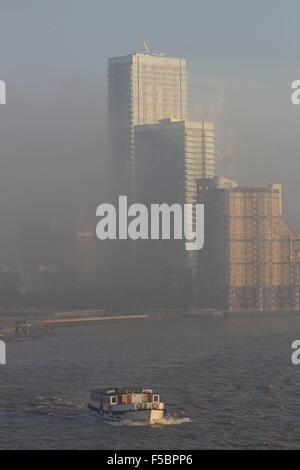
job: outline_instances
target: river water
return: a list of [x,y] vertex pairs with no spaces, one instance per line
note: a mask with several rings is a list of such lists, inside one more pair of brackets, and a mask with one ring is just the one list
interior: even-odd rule
[[[57,329],[53,337],[7,344],[7,364],[0,367],[0,449],[193,449],[300,448],[300,367],[291,363],[291,343],[300,337],[300,318],[291,316],[284,318],[172,318],[161,320],[126,321],[119,323]],[[139,386],[152,388],[160,394],[167,407],[166,419],[160,425],[106,424],[86,408],[91,387]]]

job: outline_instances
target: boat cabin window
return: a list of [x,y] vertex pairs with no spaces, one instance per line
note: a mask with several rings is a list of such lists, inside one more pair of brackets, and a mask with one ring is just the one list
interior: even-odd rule
[[159,400],[159,395],[153,395],[153,400],[154,402],[158,402]]
[[113,404],[117,403],[117,398],[118,397],[114,396],[112,397],[111,398],[111,403]]

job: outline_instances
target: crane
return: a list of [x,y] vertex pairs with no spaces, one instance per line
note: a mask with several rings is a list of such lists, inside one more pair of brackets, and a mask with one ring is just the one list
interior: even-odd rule
[[141,37],[141,41],[143,42],[144,48],[144,52],[147,54],[145,55],[150,55],[150,52],[146,42],[142,36]]
[[143,43],[144,47],[144,52],[146,55],[159,56],[165,56],[165,53],[164,52],[156,53],[150,53],[149,49],[146,42],[142,36],[140,38]]

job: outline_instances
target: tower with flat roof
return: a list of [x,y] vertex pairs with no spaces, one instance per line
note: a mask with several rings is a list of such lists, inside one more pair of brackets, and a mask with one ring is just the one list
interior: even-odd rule
[[[178,203],[182,207],[186,204],[192,205],[193,209],[190,220],[194,232],[196,228],[196,215],[195,206],[197,202],[197,180],[203,178],[212,179],[215,175],[215,155],[214,126],[212,122],[167,119],[163,119],[159,123],[135,125],[135,165],[136,197],[138,201],[146,205],[166,203],[170,206]],[[189,302],[193,304],[193,285],[197,282],[198,252],[185,250],[185,239],[181,240],[152,240],[140,241],[136,243],[137,253],[137,262],[142,278],[146,277],[146,272],[151,272],[153,280],[162,277],[169,277],[170,283],[175,284],[177,293],[182,286],[181,298],[189,291]],[[172,218],[171,223],[171,231],[174,231]]]
[[280,184],[269,184],[263,187],[240,186],[235,182],[221,178],[198,180],[198,201],[205,204],[205,244],[199,255],[199,300],[202,307],[217,307],[230,312],[285,311],[300,310],[300,238],[288,224],[282,214],[282,192]]
[[108,101],[109,117],[110,157],[111,167],[114,184],[113,190],[115,197],[121,194],[127,195],[132,200],[135,196],[135,151],[134,126],[156,123],[160,120],[169,118],[181,121],[187,119],[187,91],[186,60],[179,58],[170,58],[163,55],[153,55],[146,53],[137,53],[120,57],[108,58]]

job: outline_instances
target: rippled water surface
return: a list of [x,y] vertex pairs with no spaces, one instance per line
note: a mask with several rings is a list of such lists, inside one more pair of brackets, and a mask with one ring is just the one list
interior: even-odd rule
[[[278,318],[222,318],[180,318],[164,320],[127,322],[84,327],[58,328],[55,336],[45,339],[7,344],[7,365],[0,367],[0,449],[182,449],[239,448],[300,448],[300,367],[291,364],[291,342],[300,338],[300,317]],[[112,386],[146,386],[158,391],[167,406],[167,415],[162,424],[151,426],[124,425],[104,423],[86,407],[90,388]]]

